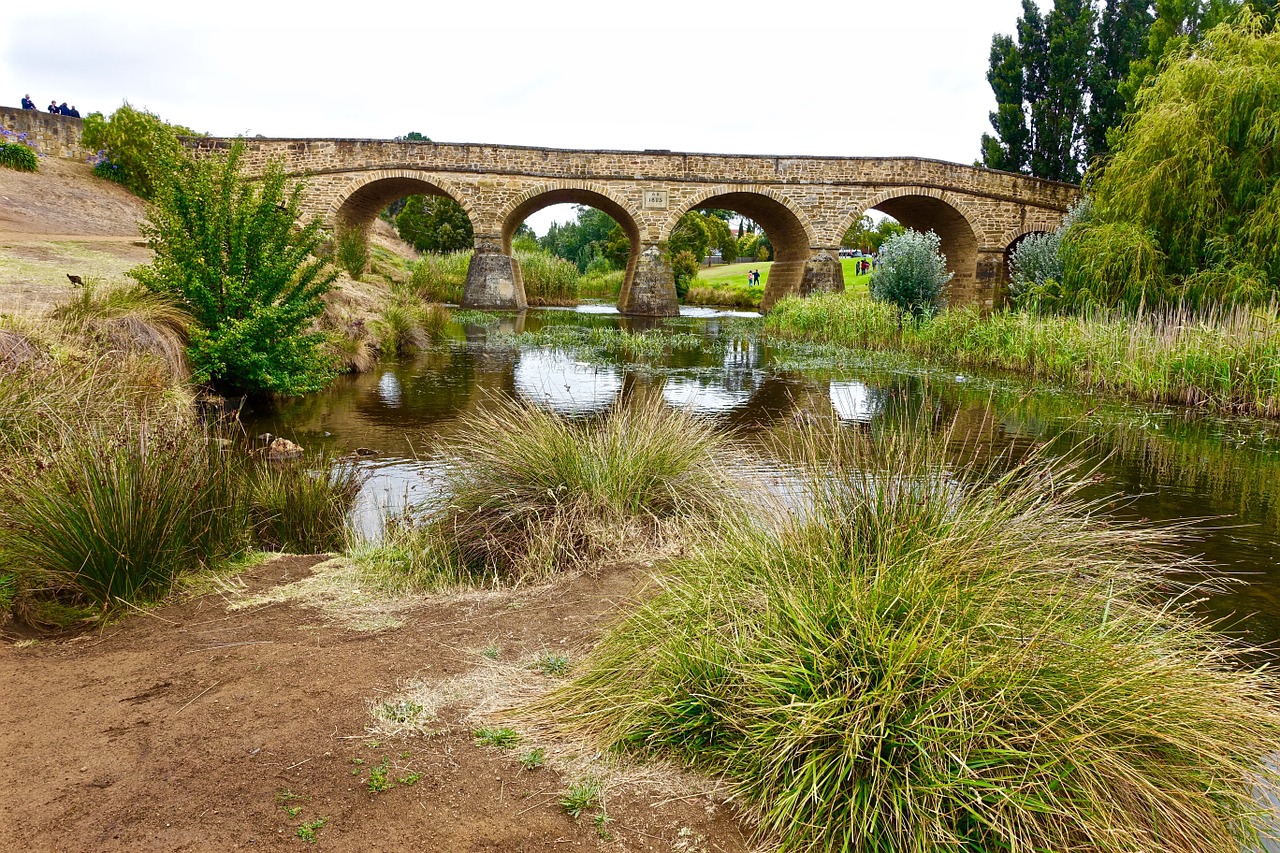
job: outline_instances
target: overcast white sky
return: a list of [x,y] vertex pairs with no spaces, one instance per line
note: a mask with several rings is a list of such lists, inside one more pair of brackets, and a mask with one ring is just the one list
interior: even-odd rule
[[[11,3],[0,17],[0,103],[15,106],[27,92],[41,109],[53,100],[108,113],[125,100],[174,122],[217,135],[388,138],[416,130],[438,141],[499,143],[574,148],[664,149],[725,153],[922,156],[971,164],[995,103],[985,77],[992,34],[1013,32],[1020,0],[783,0],[762,2],[507,0],[393,2],[389,0],[298,3],[234,0],[222,4],[59,1],[55,3]],[[554,210],[531,223],[541,232]]]

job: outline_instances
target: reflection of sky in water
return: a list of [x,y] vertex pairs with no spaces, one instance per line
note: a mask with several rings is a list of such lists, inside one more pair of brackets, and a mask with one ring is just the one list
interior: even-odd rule
[[581,413],[600,410],[612,406],[622,387],[622,380],[618,371],[608,366],[594,365],[574,360],[559,350],[531,350],[521,352],[514,370],[514,386],[518,393],[530,400],[562,413]]
[[420,504],[438,494],[446,468],[445,460],[419,461],[400,459],[389,459],[362,463],[359,468],[367,478],[350,512],[350,518],[358,537],[375,541],[381,537],[384,519],[401,515],[407,506]]
[[831,382],[829,393],[831,402],[840,420],[864,423],[869,423],[874,417],[879,407],[869,388],[863,383],[855,381]]
[[712,384],[697,380],[671,377],[667,380],[663,388],[663,398],[669,405],[701,413],[711,413],[727,411],[746,404],[750,398],[750,391],[732,391],[719,383]]
[[382,402],[389,407],[398,408],[402,401],[402,391],[400,381],[392,371],[386,371],[380,378],[378,384],[378,395]]

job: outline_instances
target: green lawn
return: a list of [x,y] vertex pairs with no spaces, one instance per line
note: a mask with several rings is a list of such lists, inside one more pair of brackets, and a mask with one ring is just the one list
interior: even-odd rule
[[[727,305],[746,308],[758,308],[766,285],[772,262],[760,262],[703,267],[690,289],[686,304]],[[859,276],[854,273],[857,258],[846,258],[841,260],[846,288],[849,292],[867,296],[870,274]],[[760,270],[760,286],[747,286],[747,273],[751,270]]]

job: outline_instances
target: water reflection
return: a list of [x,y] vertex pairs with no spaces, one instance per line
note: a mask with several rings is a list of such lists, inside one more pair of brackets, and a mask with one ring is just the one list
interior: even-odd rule
[[575,360],[562,351],[534,349],[519,353],[514,371],[514,389],[524,398],[564,414],[582,414],[604,410],[615,404],[623,385],[620,373],[612,367],[591,364]]

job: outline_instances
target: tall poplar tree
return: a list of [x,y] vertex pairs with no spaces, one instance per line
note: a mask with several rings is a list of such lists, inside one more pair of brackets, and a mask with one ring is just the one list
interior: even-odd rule
[[1154,20],[1149,0],[1105,0],[1098,14],[1097,32],[1088,84],[1090,107],[1086,130],[1086,149],[1089,163],[1109,152],[1108,131],[1119,126],[1127,110],[1126,100],[1120,89],[1135,62],[1139,62],[1146,56],[1149,32]]
[[1085,153],[1086,100],[1082,82],[1088,78],[1094,31],[1094,11],[1090,0],[1056,0],[1048,16],[1042,14],[1034,0],[1023,0],[1023,13],[1017,23],[1017,43],[1002,35],[993,40],[988,78],[997,97],[997,111],[990,115],[997,137],[983,136],[983,163],[990,168],[1021,171],[1043,178],[1078,182]]

